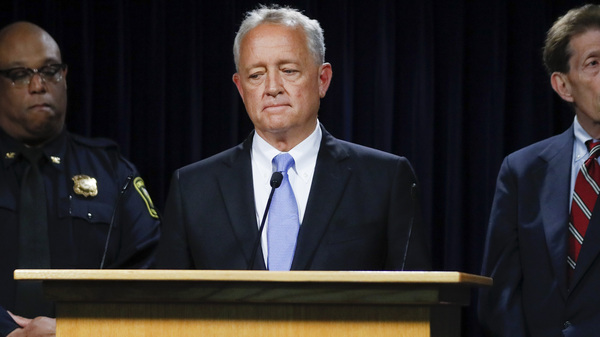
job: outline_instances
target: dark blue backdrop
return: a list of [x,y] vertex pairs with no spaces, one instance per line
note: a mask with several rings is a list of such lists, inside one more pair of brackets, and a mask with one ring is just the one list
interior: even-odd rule
[[[333,82],[321,108],[320,119],[331,133],[340,138],[408,157],[413,164],[421,183],[424,218],[431,226],[435,269],[479,273],[485,232],[499,166],[504,156],[517,149],[560,132],[571,123],[574,114],[552,92],[541,62],[541,49],[546,31],[557,17],[584,1],[514,0],[421,0],[417,1],[379,0],[301,0],[278,2],[295,6],[321,22],[326,38],[326,60],[333,65]],[[138,166],[157,205],[163,206],[172,170],[219,152],[240,142],[252,129],[231,78],[233,73],[232,42],[243,13],[257,5],[256,1],[130,0],[54,0],[3,0],[0,5],[0,26],[16,20],[28,20],[39,24],[51,33],[61,45],[64,60],[68,65],[69,104],[68,125],[71,130],[84,135],[109,137],[117,141],[125,154]],[[471,309],[466,309],[465,335],[475,336],[479,334]]]

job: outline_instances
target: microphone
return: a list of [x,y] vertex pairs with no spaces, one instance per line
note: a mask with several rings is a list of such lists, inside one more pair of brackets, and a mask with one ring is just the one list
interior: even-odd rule
[[283,178],[282,172],[274,172],[271,177],[270,182],[270,186],[272,187],[267,203],[262,219],[257,238],[254,243],[250,262],[247,270],[251,270],[253,269],[257,251],[260,244],[262,233],[264,228],[265,222],[270,206],[275,189],[281,185]]
[[399,270],[404,271],[407,257],[408,253],[409,245],[414,221],[415,213],[415,199],[417,198],[416,191],[417,184],[413,183],[411,187],[411,191],[410,192],[411,196],[410,210],[411,214],[410,218],[407,238],[404,253],[401,269]]
[[99,270],[104,268],[105,259],[107,254],[112,230],[115,219],[117,215],[122,197],[130,185],[130,183],[134,176],[129,175],[124,185],[121,189],[118,196],[114,206],[110,224],[105,245],[104,251],[102,257],[102,258]]

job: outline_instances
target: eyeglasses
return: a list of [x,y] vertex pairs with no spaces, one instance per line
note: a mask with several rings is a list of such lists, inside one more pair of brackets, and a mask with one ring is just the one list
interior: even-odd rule
[[0,75],[1,75],[11,80],[14,87],[24,87],[29,85],[34,75],[38,74],[43,82],[59,83],[63,77],[63,71],[67,68],[67,64],[50,64],[37,69],[33,69],[24,67],[13,68],[4,70],[0,70]]

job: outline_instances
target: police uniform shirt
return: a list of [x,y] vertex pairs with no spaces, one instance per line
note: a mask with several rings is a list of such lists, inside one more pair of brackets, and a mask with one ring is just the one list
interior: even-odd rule
[[5,336],[9,334],[11,332],[19,327],[18,325],[12,318],[5,309],[0,306],[0,336]]
[[[135,167],[121,156],[115,143],[104,139],[93,139],[77,136],[63,130],[59,136],[43,147],[45,159],[40,167],[45,183],[51,268],[66,269],[94,269],[100,267],[111,222],[113,226],[103,268],[148,268],[154,261],[154,255],[160,232],[158,215]],[[17,269],[19,224],[18,223],[20,180],[27,165],[19,152],[23,146],[0,130],[0,152],[2,162],[0,166],[0,243],[0,305],[9,310],[13,310],[15,303],[15,283],[12,272]]]

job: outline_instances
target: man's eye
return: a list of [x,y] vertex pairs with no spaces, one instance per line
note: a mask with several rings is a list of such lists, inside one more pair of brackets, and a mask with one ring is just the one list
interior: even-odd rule
[[29,72],[25,70],[14,70],[16,71],[12,71],[9,75],[13,80],[16,80],[26,78],[29,76]]
[[57,73],[59,69],[52,67],[44,67],[39,70],[39,73],[43,74],[45,76],[51,77],[55,75]]
[[52,69],[44,69],[39,71],[39,73],[43,75],[45,77],[51,77],[55,75],[56,75],[57,71]]

